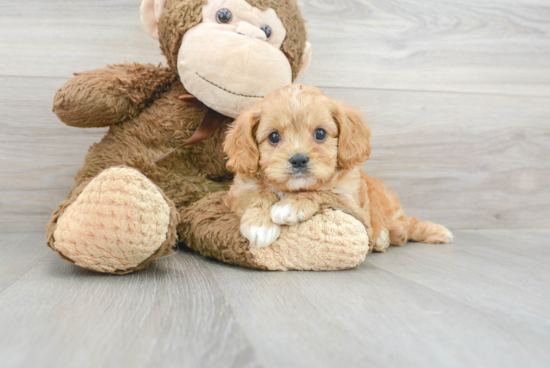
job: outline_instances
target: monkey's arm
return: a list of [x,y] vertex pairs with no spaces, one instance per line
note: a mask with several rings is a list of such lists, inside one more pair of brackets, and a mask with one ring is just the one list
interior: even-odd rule
[[212,257],[228,263],[259,269],[280,270],[334,270],[352,268],[362,262],[369,251],[369,240],[365,226],[354,211],[337,204],[322,207],[320,212],[308,221],[292,226],[282,226],[280,238],[271,246],[262,248],[251,246],[248,240],[240,232],[241,218],[225,204],[226,192],[217,192],[209,195],[180,211],[179,238],[190,248],[208,257]]
[[78,127],[100,127],[112,125],[126,120],[135,116],[146,106],[156,99],[159,95],[167,90],[178,77],[171,69],[149,64],[144,65],[135,63],[113,65],[106,68],[79,73],[58,90],[54,99],[53,111],[66,125]]

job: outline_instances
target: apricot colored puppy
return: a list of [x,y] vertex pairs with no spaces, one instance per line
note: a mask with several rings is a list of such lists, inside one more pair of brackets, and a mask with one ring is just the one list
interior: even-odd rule
[[360,214],[364,223],[368,225],[368,234],[375,251],[383,251],[391,244],[403,246],[408,240],[431,243],[449,243],[452,239],[452,233],[443,226],[407,216],[401,206],[397,195],[388,191],[383,182],[370,177],[363,173],[359,166],[369,158],[371,131],[359,112],[345,104],[329,99],[317,88],[304,85],[291,85],[270,93],[260,102],[242,113],[235,121],[229,131],[224,144],[224,151],[229,157],[227,167],[237,174],[226,201],[227,205],[241,217],[241,232],[249,241],[251,246],[264,247],[271,245],[280,235],[280,225],[293,225],[310,219],[325,204],[340,203]]

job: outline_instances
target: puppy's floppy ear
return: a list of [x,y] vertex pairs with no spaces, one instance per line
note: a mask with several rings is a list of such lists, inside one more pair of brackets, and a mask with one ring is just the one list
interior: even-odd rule
[[333,102],[333,116],[339,127],[338,148],[338,165],[346,169],[350,169],[361,164],[369,158],[371,147],[370,148],[371,131],[361,114],[355,109],[340,102]]
[[260,155],[254,133],[255,129],[259,123],[260,119],[260,109],[253,107],[242,112],[229,129],[224,144],[224,151],[228,157],[227,165],[228,169],[236,173],[240,173],[252,177],[257,173]]

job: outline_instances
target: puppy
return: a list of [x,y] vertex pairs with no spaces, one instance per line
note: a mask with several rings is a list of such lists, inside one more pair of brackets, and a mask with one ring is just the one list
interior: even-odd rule
[[224,145],[224,150],[228,157],[227,167],[237,175],[226,199],[227,206],[241,217],[241,234],[249,240],[251,246],[266,247],[273,243],[280,235],[280,225],[294,225],[309,219],[319,211],[321,205],[339,203],[344,205],[360,215],[367,229],[371,244],[376,251],[384,251],[390,244],[403,245],[409,240],[430,243],[446,243],[452,240],[452,233],[443,226],[407,216],[401,206],[398,197],[392,192],[388,192],[383,182],[369,177],[358,166],[369,158],[371,131],[362,117],[356,110],[326,97],[320,89],[303,85],[291,85],[272,92],[256,105],[242,113],[229,129]]

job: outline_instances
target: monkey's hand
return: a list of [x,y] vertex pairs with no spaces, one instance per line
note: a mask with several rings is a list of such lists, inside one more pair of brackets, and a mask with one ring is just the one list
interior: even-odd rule
[[171,87],[173,81],[177,79],[177,74],[170,69],[150,64],[143,65],[135,63],[113,65],[106,68],[79,73],[58,90],[54,99],[53,111],[66,125],[78,127],[100,127],[112,125],[126,120],[135,116],[146,106],[151,103],[162,93]]

